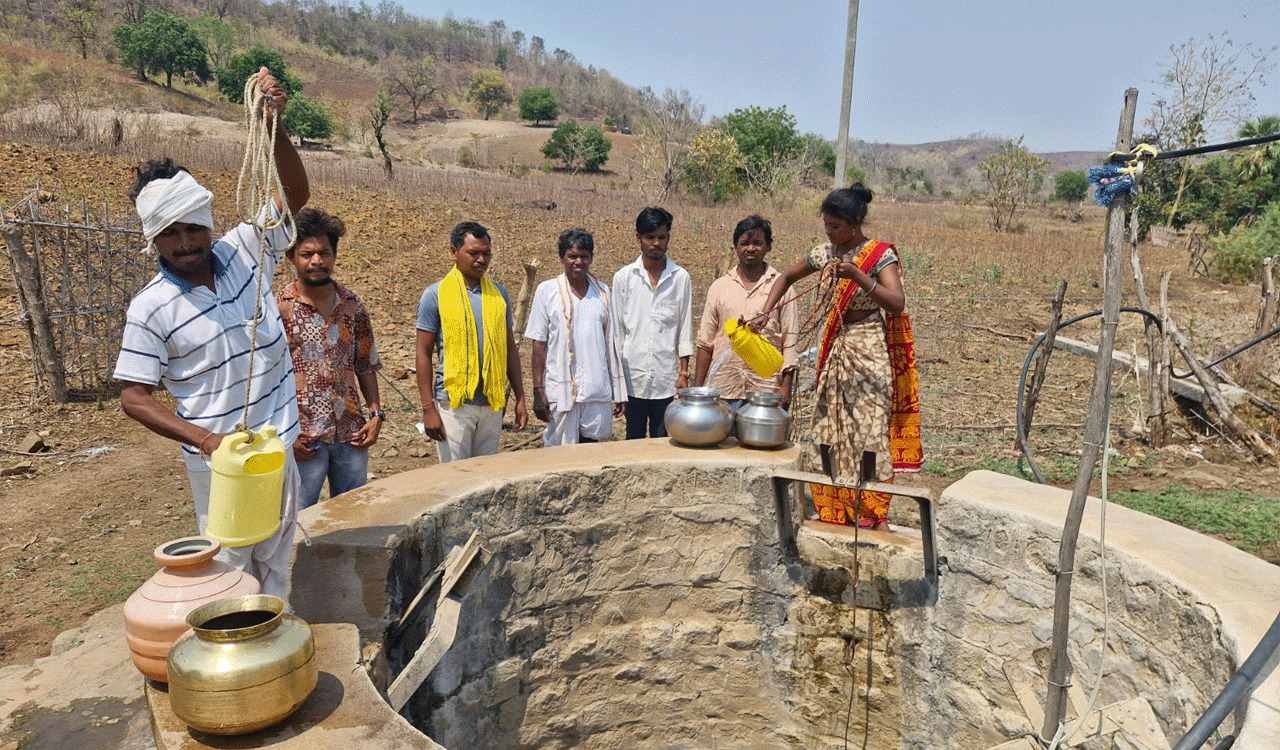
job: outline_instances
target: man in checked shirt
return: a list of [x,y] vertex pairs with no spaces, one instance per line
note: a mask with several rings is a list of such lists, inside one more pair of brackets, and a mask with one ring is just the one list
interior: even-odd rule
[[[380,407],[377,371],[381,368],[367,311],[356,295],[332,279],[339,238],[346,234],[342,220],[321,210],[309,207],[294,215],[298,241],[287,254],[298,276],[276,295],[294,363],[301,434],[293,446],[301,480],[299,510],[315,504],[327,477],[331,497],[366,484],[369,448],[376,443],[385,416]],[[367,420],[362,412],[361,395],[369,409]]]

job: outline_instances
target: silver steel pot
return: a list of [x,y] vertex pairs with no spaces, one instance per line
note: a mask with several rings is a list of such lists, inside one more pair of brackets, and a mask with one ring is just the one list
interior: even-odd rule
[[679,444],[696,447],[714,446],[726,439],[733,425],[734,415],[721,399],[719,390],[711,387],[691,387],[679,390],[679,396],[665,410],[664,419],[669,436]]
[[756,448],[777,448],[786,444],[791,420],[787,412],[781,408],[782,394],[770,392],[750,392],[748,396],[748,402],[738,409],[736,415],[736,432],[739,442],[744,446]]

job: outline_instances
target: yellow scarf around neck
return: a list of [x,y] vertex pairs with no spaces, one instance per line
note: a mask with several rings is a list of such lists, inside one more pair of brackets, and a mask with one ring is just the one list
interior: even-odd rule
[[480,348],[476,340],[476,325],[464,276],[455,266],[440,283],[438,297],[442,334],[444,387],[449,399],[451,409],[457,409],[476,392],[478,386],[483,382],[484,394],[492,408],[497,412],[505,406],[507,382],[506,374],[507,358],[506,316],[507,305],[497,286],[486,278],[481,278],[481,308],[484,338],[483,347],[483,372],[481,368]]

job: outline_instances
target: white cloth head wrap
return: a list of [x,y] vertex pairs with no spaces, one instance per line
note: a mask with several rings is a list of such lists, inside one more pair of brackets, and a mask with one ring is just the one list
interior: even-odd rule
[[180,171],[172,178],[152,180],[142,188],[136,200],[136,208],[143,224],[143,233],[147,243],[144,252],[155,252],[153,239],[167,227],[176,222],[188,223],[207,227],[212,231],[214,227],[211,209],[213,194],[201,185],[187,171]]

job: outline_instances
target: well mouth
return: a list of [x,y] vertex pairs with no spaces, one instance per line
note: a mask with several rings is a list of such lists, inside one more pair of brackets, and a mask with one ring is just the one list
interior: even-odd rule
[[[401,713],[442,747],[786,747],[839,746],[847,724],[851,743],[874,748],[990,748],[1039,730],[1025,694],[1043,696],[1042,666],[1052,620],[1052,582],[1065,492],[979,471],[948,489],[938,504],[939,552],[946,557],[935,606],[928,606],[920,541],[905,527],[887,535],[805,522],[786,544],[772,468],[790,465],[794,452],[690,451],[656,440],[561,450],[535,467],[503,456],[428,469],[375,483],[363,498],[337,499],[310,529],[318,544],[300,550],[294,588],[308,570],[357,570],[365,590],[323,600],[330,604],[359,603],[348,621],[364,623],[369,648],[384,655],[386,671],[372,670],[375,684],[385,689],[421,646],[436,615],[433,603],[401,639],[386,635],[449,551],[479,529],[493,557],[462,597],[456,632],[443,657]],[[1090,688],[1102,663],[1101,707],[1142,698],[1158,731],[1172,740],[1227,681],[1238,658],[1238,616],[1229,616],[1173,562],[1203,543],[1198,565],[1227,557],[1253,581],[1280,587],[1280,572],[1225,545],[1139,514],[1111,508],[1107,564],[1110,601],[1105,649],[1096,531],[1086,523],[1077,564],[1071,654],[1076,683]],[[385,563],[355,528],[338,528],[343,503],[366,524],[368,542],[384,537]],[[381,624],[367,618],[377,589],[386,597]],[[1256,731],[1238,714],[1222,734]],[[1215,586],[1236,578],[1224,569]],[[390,522],[403,509],[404,524]]]

